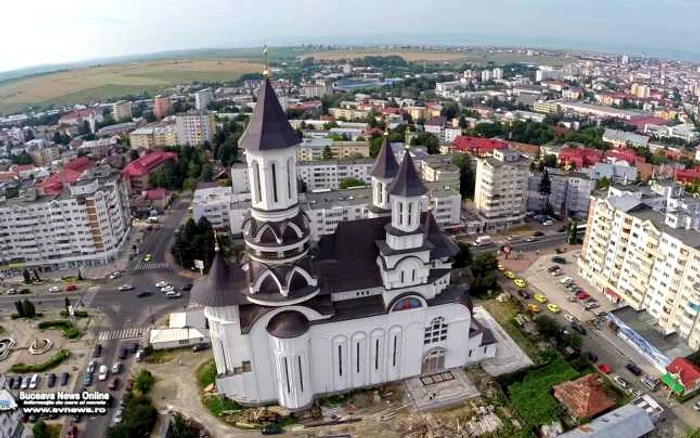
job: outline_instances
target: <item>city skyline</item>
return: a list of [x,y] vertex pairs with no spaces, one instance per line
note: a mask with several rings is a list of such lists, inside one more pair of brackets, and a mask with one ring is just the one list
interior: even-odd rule
[[[163,0],[153,0],[145,4],[132,0],[119,1],[105,0],[99,9],[85,0],[77,0],[68,14],[59,4],[42,0],[14,2],[4,6],[7,16],[32,17],[32,32],[25,32],[26,20],[9,20],[0,32],[5,41],[21,34],[25,44],[6,45],[0,51],[0,72],[40,65],[70,63],[87,60],[180,50],[207,48],[249,47],[266,43],[271,45],[396,43],[401,44],[459,44],[529,46],[627,53],[700,61],[700,44],[694,36],[694,18],[700,11],[700,5],[687,0],[648,1],[595,0],[584,9],[570,1],[555,3],[549,0],[524,3],[516,0],[495,3],[457,2],[452,0],[436,5],[430,2],[407,6],[395,0],[375,4],[367,1],[315,3],[305,0],[288,4],[279,0],[269,0],[263,8],[248,0],[232,5],[219,0],[185,1],[174,8]],[[450,8],[464,13],[445,14]]]

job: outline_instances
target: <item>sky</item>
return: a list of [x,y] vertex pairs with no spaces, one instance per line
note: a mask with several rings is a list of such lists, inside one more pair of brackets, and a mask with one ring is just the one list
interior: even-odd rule
[[696,23],[700,14],[700,0],[420,0],[67,0],[1,0],[0,7],[4,19],[0,28],[0,72],[34,65],[62,63],[91,59],[173,50],[205,48],[246,47],[263,44],[284,45],[305,43],[356,44],[387,43],[470,43],[554,47],[651,54],[700,59],[700,32]]

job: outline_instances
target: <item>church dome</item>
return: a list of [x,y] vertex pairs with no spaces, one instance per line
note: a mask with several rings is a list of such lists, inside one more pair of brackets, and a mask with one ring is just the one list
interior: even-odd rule
[[201,305],[207,307],[222,307],[238,305],[246,302],[241,292],[246,286],[246,276],[242,269],[225,261],[217,250],[209,272],[205,278],[196,282],[191,293],[191,303]]
[[295,338],[307,332],[310,325],[308,320],[302,313],[295,311],[284,311],[271,318],[267,325],[266,329],[269,334],[276,338],[283,339]]

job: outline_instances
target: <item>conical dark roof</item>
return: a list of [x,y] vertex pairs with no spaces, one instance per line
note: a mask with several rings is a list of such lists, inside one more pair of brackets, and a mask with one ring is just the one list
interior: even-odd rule
[[408,150],[404,152],[404,156],[398,171],[397,175],[389,189],[389,194],[394,195],[407,197],[422,196],[428,191],[420,180],[416,172],[416,170]]
[[257,100],[250,122],[239,140],[239,146],[247,150],[253,151],[282,149],[299,144],[300,140],[288,121],[285,112],[282,108],[270,83],[269,78],[265,78],[258,93]]
[[237,266],[229,264],[221,257],[219,252],[217,251],[209,272],[205,278],[197,282],[194,286],[191,293],[191,302],[197,304],[208,307],[222,307],[242,304],[246,302],[245,298],[241,293],[241,289],[246,287],[245,273]]
[[377,178],[393,178],[397,173],[399,166],[394,155],[387,136],[385,136],[382,146],[377,156],[370,175]]

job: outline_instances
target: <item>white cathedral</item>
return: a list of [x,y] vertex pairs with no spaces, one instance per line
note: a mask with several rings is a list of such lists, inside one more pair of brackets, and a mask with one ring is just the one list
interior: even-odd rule
[[335,233],[312,243],[308,218],[300,209],[298,201],[295,146],[301,141],[288,122],[266,75],[249,125],[239,141],[245,150],[252,189],[252,206],[244,224],[246,255],[243,266],[229,263],[217,254],[208,275],[193,287],[192,302],[202,306],[208,322],[217,371],[216,387],[220,393],[240,403],[250,405],[276,403],[291,410],[308,408],[316,397],[457,368],[495,356],[497,344],[492,333],[473,318],[472,304],[466,285],[450,285],[451,263],[459,248],[439,228],[428,208],[426,189],[418,177],[409,152],[399,165],[385,140],[372,171],[373,204],[371,218],[340,223]]

